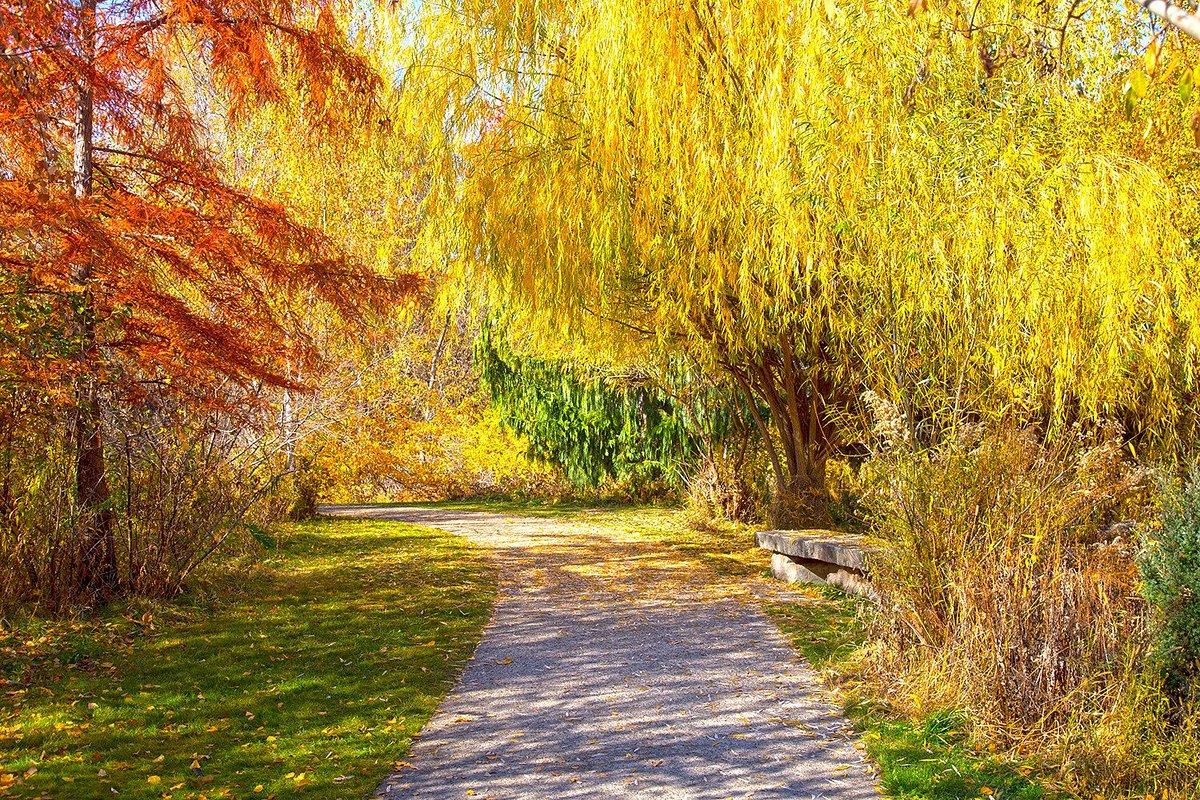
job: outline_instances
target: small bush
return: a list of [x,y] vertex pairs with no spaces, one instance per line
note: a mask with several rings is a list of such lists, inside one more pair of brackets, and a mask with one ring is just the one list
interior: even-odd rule
[[686,477],[686,496],[687,504],[697,518],[702,520],[750,523],[763,517],[762,491],[756,488],[754,480],[754,466],[747,457],[746,448],[731,453],[711,452],[701,458],[691,474]]
[[1195,697],[1200,676],[1200,469],[1195,469],[1180,490],[1166,493],[1160,530],[1148,535],[1139,560],[1144,596],[1155,610],[1158,623],[1154,659],[1164,681],[1168,695],[1179,709]]
[[317,475],[305,464],[294,469],[283,477],[276,492],[278,502],[286,505],[286,510],[279,516],[292,521],[302,521],[315,518],[317,511],[319,487]]
[[[270,516],[266,508],[276,483],[270,438],[258,436],[218,412],[195,413],[161,403],[157,409],[111,409],[104,419],[114,531],[113,541],[119,594],[161,598],[179,594],[190,576],[216,555],[242,552],[254,546],[248,523],[264,523]],[[80,512],[74,489],[67,426],[49,413],[10,418],[17,435],[0,438],[0,616],[24,609],[51,614],[69,614],[92,607],[96,599],[81,590],[77,577],[83,557],[78,532]]]
[[1069,776],[1070,783],[1083,797],[1194,798],[1200,785],[1200,704],[1194,701],[1181,705],[1164,695],[1161,678],[1143,659],[1135,659],[1118,672],[1126,678],[1112,684],[1102,712],[1082,717],[1058,750],[1060,769]]
[[1116,525],[1145,484],[1141,473],[1125,464],[1116,437],[1079,436],[1048,447],[1028,430],[1005,428],[978,430],[921,451],[901,442],[880,457],[874,471],[882,481],[864,500],[876,535],[887,541],[887,554],[872,561],[872,573],[883,599],[877,629],[902,695],[926,712],[935,707],[961,707],[1010,738],[1064,731],[1082,714],[1101,711],[1130,651],[1141,639],[1141,608],[1128,526]]

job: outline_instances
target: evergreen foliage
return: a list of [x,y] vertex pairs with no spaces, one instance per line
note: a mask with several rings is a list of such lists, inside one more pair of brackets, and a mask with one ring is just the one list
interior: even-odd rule
[[1157,646],[1157,660],[1166,680],[1168,691],[1176,700],[1185,700],[1196,691],[1196,682],[1200,675],[1200,468],[1193,471],[1182,489],[1166,500],[1160,533],[1146,544],[1140,563],[1145,598],[1158,610],[1161,625]]

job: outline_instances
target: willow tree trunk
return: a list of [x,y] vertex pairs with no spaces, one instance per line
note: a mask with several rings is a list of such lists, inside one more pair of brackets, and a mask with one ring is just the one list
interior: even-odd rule
[[[74,405],[71,422],[71,444],[73,449],[75,486],[80,506],[76,590],[92,602],[101,602],[115,591],[118,581],[112,515],[106,469],[102,424],[104,409],[97,376],[99,358],[93,297],[90,286],[92,262],[85,260],[72,266],[72,279],[78,288],[73,320],[77,345],[76,357],[78,362],[74,390]],[[80,52],[88,70],[79,78],[73,145],[73,189],[76,200],[85,201],[93,191],[93,77],[91,73],[96,43],[96,0],[81,0],[79,26]]]
[[[725,364],[745,394],[771,464],[775,480],[769,509],[770,523],[776,529],[824,528],[831,526],[830,497],[826,477],[826,465],[834,449],[834,426],[830,408],[830,398],[834,388],[822,375],[820,370],[801,361],[789,336],[784,334],[778,349],[765,352],[752,363]],[[765,405],[770,412],[764,418],[759,405]]]

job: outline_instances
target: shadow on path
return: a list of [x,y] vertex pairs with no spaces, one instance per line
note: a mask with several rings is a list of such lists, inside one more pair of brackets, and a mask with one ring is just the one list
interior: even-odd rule
[[413,746],[411,767],[389,777],[378,790],[378,798],[426,800],[457,798],[714,798],[869,800],[878,797],[875,781],[838,713],[774,627],[756,608],[712,591],[712,575],[651,543],[582,521],[518,518],[486,513],[423,508],[340,506],[321,509],[326,514],[394,519],[451,530],[492,549],[502,569],[502,593],[481,645],[455,688]]

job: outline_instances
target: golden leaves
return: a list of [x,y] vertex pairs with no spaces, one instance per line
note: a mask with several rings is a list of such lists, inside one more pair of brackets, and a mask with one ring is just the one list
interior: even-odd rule
[[1153,76],[1156,72],[1160,64],[1165,46],[1165,38],[1157,36],[1152,39],[1143,55],[1143,63],[1147,74]]
[[[1131,102],[1148,94],[1151,78],[1175,68],[1158,38],[1126,76],[1087,66],[1109,55],[1098,32],[1125,11],[1097,6],[1088,11],[1087,30],[1047,64],[1036,60],[1027,42],[1042,35],[1022,14],[1023,4],[983,5],[975,22],[999,33],[987,40],[941,40],[935,26],[913,25],[893,2],[854,4],[855,25],[844,24],[835,3],[795,4],[756,0],[738,9],[720,1],[699,12],[687,4],[597,0],[585,3],[547,2],[536,7],[549,31],[523,65],[512,50],[483,81],[511,125],[483,132],[473,121],[456,132],[462,145],[431,210],[429,233],[473,282],[485,284],[542,338],[586,337],[605,358],[642,359],[647,349],[684,350],[711,365],[776,345],[781,329],[806,330],[843,356],[852,380],[891,382],[908,373],[924,376],[915,390],[933,395],[958,385],[977,387],[977,402],[991,406],[1059,404],[1068,384],[1093,408],[1117,401],[1138,379],[1126,372],[1135,352],[1159,351],[1165,341],[1154,315],[1125,301],[1145,279],[1185,273],[1178,230],[1169,228],[1165,182],[1131,158],[1129,143],[1104,131],[1115,118],[1095,100],[1125,91]],[[426,22],[442,35],[427,56],[450,72],[473,64],[473,55],[512,45],[493,33],[529,10],[503,0],[472,25],[430,9]],[[536,81],[551,104],[503,89],[507,81]],[[407,115],[436,119],[443,91]],[[939,11],[923,0],[910,0],[907,17]],[[979,53],[999,80],[980,87]]]

